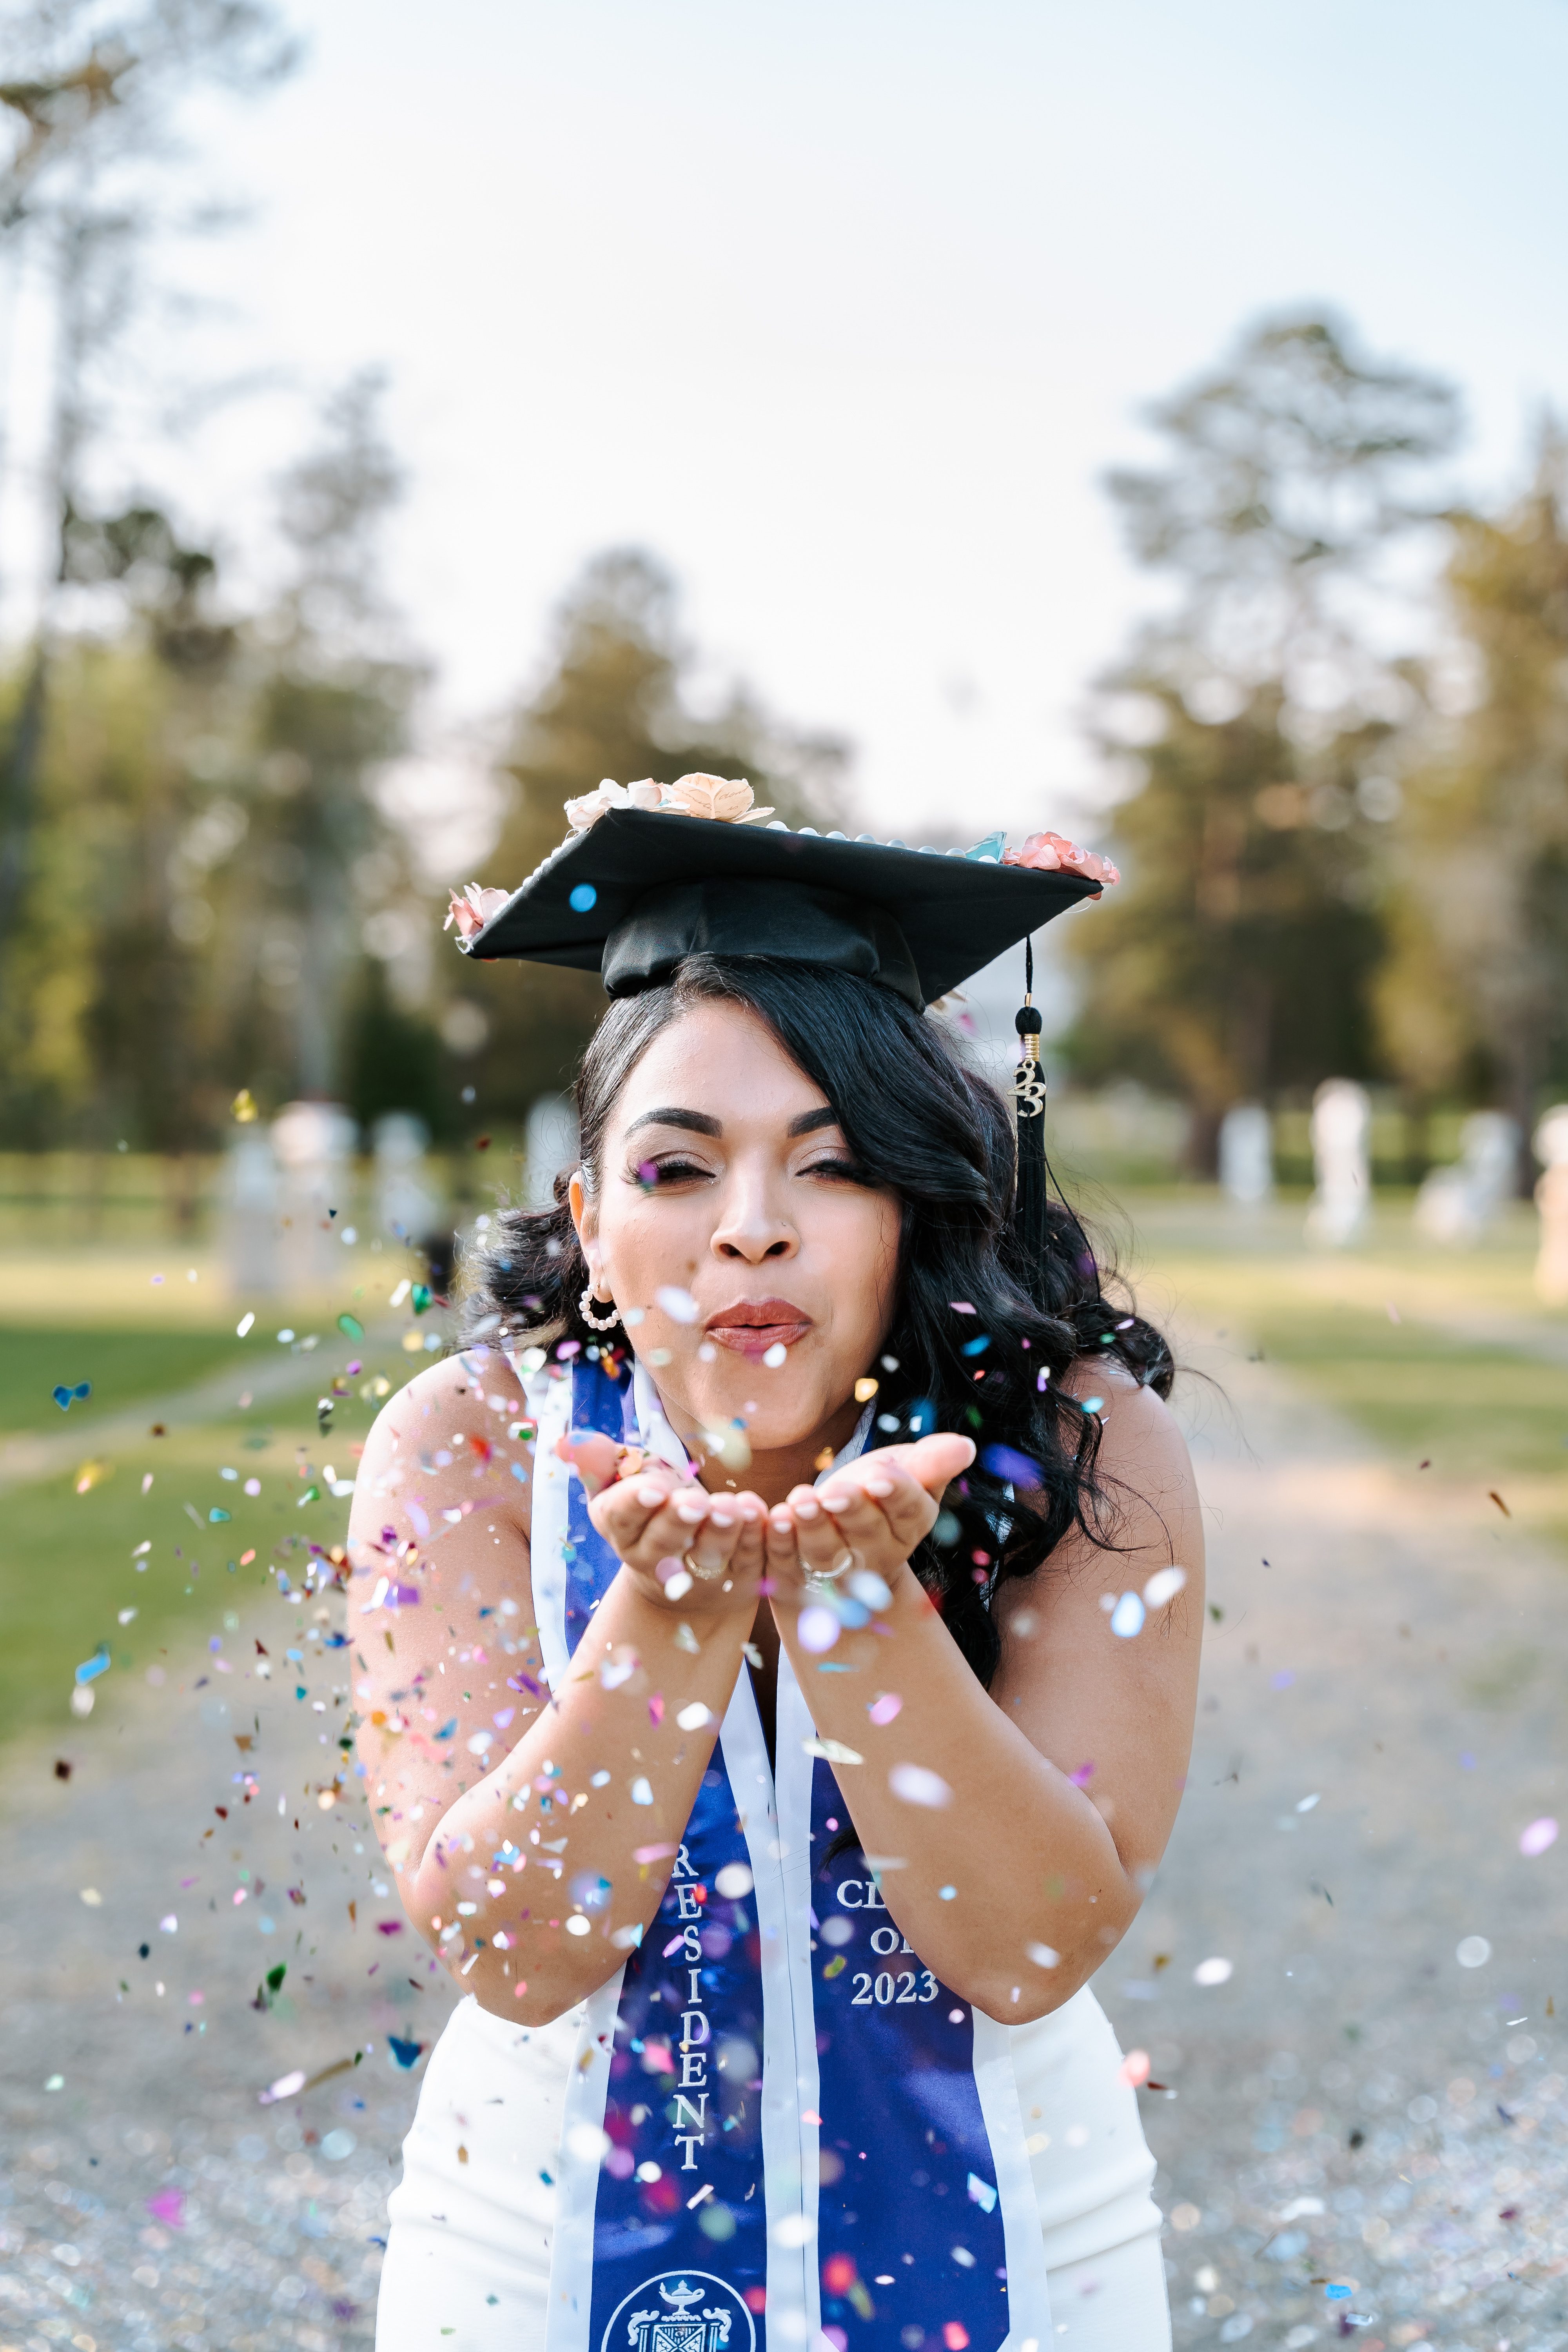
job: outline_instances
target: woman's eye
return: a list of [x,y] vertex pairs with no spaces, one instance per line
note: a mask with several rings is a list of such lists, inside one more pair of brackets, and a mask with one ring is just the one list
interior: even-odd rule
[[697,1163],[677,1158],[654,1160],[643,1160],[628,1172],[630,1179],[645,1191],[651,1191],[705,1177],[710,1171]]
[[837,1154],[808,1164],[803,1172],[809,1175],[818,1175],[850,1181],[864,1181],[862,1172],[851,1160],[843,1154]]

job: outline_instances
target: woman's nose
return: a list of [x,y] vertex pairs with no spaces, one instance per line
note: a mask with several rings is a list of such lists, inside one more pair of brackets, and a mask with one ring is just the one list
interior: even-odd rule
[[799,1241],[764,1175],[734,1170],[726,1186],[721,1213],[710,1244],[714,1255],[752,1264],[794,1256]]

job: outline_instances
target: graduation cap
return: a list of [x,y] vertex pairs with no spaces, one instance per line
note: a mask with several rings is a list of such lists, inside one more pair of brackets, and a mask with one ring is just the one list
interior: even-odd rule
[[1000,953],[1081,900],[1100,895],[1100,883],[1079,873],[1002,864],[1000,836],[968,853],[913,850],[902,845],[616,806],[561,846],[461,944],[477,960],[511,958],[600,972],[611,996],[630,994],[667,978],[690,954],[783,959],[835,969],[893,989],[919,1010],[959,985]]
[[[689,955],[787,960],[841,971],[894,990],[920,1013],[1008,949],[1118,877],[1114,868],[1055,835],[1033,835],[1019,857],[996,833],[967,851],[926,849],[760,822],[747,784],[692,776],[671,787],[606,785],[567,809],[578,829],[511,894],[475,887],[452,902],[464,951],[478,960],[513,959],[600,972],[610,996],[628,995],[669,978]],[[1045,1247],[1044,1088],[1038,1061],[1041,1017],[1032,1004],[1032,947],[1026,947],[1026,1003],[1017,1016],[1021,1056],[1015,1088],[1019,1126],[1018,1216],[1026,1241]]]

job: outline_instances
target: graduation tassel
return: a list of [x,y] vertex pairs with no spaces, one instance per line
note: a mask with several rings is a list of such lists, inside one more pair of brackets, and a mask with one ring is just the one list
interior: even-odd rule
[[1032,1003],[1033,977],[1032,940],[1026,940],[1026,1001],[1015,1018],[1020,1051],[1013,1090],[1016,1101],[1017,1168],[1014,1217],[1027,1287],[1038,1304],[1043,1304],[1045,1263],[1047,1238],[1047,1181],[1044,1127],[1047,1090],[1040,1062],[1041,1014]]

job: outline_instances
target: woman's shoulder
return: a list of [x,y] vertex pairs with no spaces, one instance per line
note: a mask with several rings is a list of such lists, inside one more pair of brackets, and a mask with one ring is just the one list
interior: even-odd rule
[[[482,1368],[459,1354],[446,1358],[420,1371],[384,1405],[366,1440],[359,1479],[372,1492],[384,1491],[410,1467],[443,1470],[465,1454],[485,1462],[497,1451],[527,1465],[522,1423],[532,1423],[521,1381],[506,1358],[492,1354]],[[531,1481],[518,1479],[507,1499],[524,1533],[528,1532]]]
[[1166,1507],[1174,1493],[1196,1502],[1196,1482],[1185,1440],[1172,1409],[1155,1391],[1111,1357],[1079,1357],[1061,1377],[1060,1386],[1100,1420],[1101,1435],[1095,1457],[1099,1479]]

